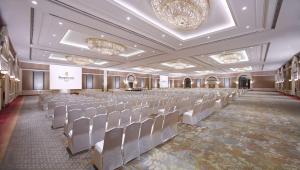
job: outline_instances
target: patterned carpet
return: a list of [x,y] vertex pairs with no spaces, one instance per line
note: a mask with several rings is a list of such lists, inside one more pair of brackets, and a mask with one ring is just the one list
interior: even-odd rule
[[[291,98],[277,93],[267,92],[249,92],[221,110],[215,113],[202,122],[198,123],[198,126],[192,126],[180,124],[178,136],[166,143],[142,155],[140,160],[136,159],[119,169],[170,169],[174,170],[179,169],[192,170],[205,169],[300,169],[300,102]],[[37,108],[37,97],[26,97],[24,103],[21,113],[0,169],[10,170],[27,169],[42,169],[46,170],[61,169],[93,169],[90,163],[90,153],[86,152],[70,157],[65,148],[65,138],[62,133],[62,129],[54,130],[50,130],[51,121],[45,118],[45,114]]]

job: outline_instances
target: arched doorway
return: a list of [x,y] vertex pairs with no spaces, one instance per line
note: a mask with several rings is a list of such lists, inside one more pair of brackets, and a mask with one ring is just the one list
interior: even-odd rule
[[212,76],[211,76],[207,78],[206,81],[208,88],[217,88],[217,84],[218,80],[216,77]]
[[191,84],[192,84],[191,78],[188,77],[184,79],[184,88],[191,88]]
[[246,75],[241,75],[238,80],[239,83],[238,84],[239,89],[250,89],[251,82],[251,78]]

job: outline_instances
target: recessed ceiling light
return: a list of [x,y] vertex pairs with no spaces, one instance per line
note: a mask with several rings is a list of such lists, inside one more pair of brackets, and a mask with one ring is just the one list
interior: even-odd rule
[[247,10],[247,6],[245,6],[241,8],[243,9],[241,10]]
[[247,24],[246,29],[249,29],[251,27],[248,25]]
[[59,25],[63,25],[63,23],[62,22],[58,22]]
[[180,43],[179,46],[182,46],[184,44]]
[[210,39],[210,36],[207,36],[207,39]]
[[30,44],[30,47],[33,47],[33,44]]
[[56,37],[56,34],[52,34],[53,37]]
[[167,35],[163,34],[162,33],[162,37],[165,37]]
[[126,17],[126,18],[128,21],[132,19],[130,17]]
[[104,36],[103,34],[100,35],[102,39]]
[[155,53],[155,51],[152,51],[152,53]]
[[33,1],[35,0],[31,1],[33,3],[31,4],[37,5],[38,4],[37,1]]
[[136,48],[137,46],[135,43],[134,47]]

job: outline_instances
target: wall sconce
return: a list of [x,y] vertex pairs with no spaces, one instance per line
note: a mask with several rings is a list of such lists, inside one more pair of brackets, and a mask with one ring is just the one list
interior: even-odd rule
[[220,82],[218,81],[216,81],[216,84],[220,84]]
[[289,79],[289,83],[290,82],[293,80]]
[[9,77],[12,79],[14,79],[16,77],[12,75],[12,76]]
[[250,80],[250,83],[253,84],[255,82],[252,80]]
[[239,84],[239,82],[237,81],[234,82],[237,84]]
[[139,83],[135,80],[134,83],[135,84]]
[[124,84],[128,84],[127,80],[125,79],[123,80]]
[[19,82],[20,80],[17,78],[15,78],[15,81]]
[[192,84],[195,82],[191,81],[191,85]]
[[208,84],[208,82],[206,80],[204,84]]

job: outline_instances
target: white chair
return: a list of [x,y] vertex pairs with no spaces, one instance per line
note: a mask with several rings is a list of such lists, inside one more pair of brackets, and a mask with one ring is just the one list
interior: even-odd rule
[[203,103],[199,103],[195,105],[194,104],[193,110],[191,110],[187,112],[186,111],[183,115],[183,123],[194,125],[199,121],[198,118],[198,116],[196,115],[200,114],[202,107]]
[[82,110],[80,109],[76,109],[74,110],[70,110],[67,115],[67,117],[64,128],[64,132],[66,136],[68,136],[71,129],[72,129],[73,121],[81,117],[82,115]]
[[66,106],[64,105],[60,106],[58,106],[54,108],[54,116],[52,122],[52,128],[58,128],[63,127],[66,119]]
[[114,128],[119,127],[120,113],[119,111],[114,111],[108,114],[107,124],[107,128],[105,129],[109,129],[107,130]]
[[96,143],[101,141],[104,140],[105,130],[106,126],[107,116],[106,114],[101,114],[103,115],[97,115],[93,117],[92,121],[91,138],[91,146],[94,146]]
[[147,119],[141,123],[140,137],[139,140],[140,154],[142,154],[152,149],[152,143],[151,134],[153,123],[153,119],[149,118],[150,119]]
[[108,105],[110,106],[106,106],[106,109],[107,113],[112,113],[110,112],[116,111],[115,106],[116,105]]
[[122,111],[120,117],[120,125],[121,127],[125,127],[129,125],[130,124],[131,110],[127,109],[126,109]]
[[92,118],[93,117],[97,114],[97,112],[96,108],[92,107],[90,107],[83,110],[83,112],[84,116]]
[[72,110],[81,109],[82,108],[81,104],[74,104],[70,105],[67,105],[67,112],[71,111]]
[[178,117],[179,113],[176,111],[171,113],[170,113],[166,115],[165,114],[165,119],[164,119],[162,135],[163,137],[163,142],[164,142],[176,136],[177,134],[177,129]]
[[153,148],[157,146],[163,142],[162,139],[162,129],[164,118],[164,116],[163,115],[159,115],[155,117],[153,128],[152,134],[152,138]]
[[151,114],[152,109],[148,107],[143,107],[141,110],[141,121],[140,119],[141,122],[147,119],[148,117],[149,119],[149,115]]
[[98,107],[96,108],[97,112],[97,115],[102,114],[107,114],[107,109],[106,111],[105,107]]
[[123,164],[125,164],[135,158],[139,157],[140,152],[139,149],[139,136],[141,123],[133,123],[126,127],[125,132],[125,136],[123,146]]
[[94,150],[92,152],[92,163],[100,170],[113,170],[123,165],[122,154],[122,149],[121,151],[122,144],[123,132],[123,128],[115,128],[108,131],[105,134],[104,140],[100,142],[96,143]]
[[136,122],[140,122],[141,109],[140,108],[136,108],[132,110],[131,115],[131,123]]
[[90,125],[90,119],[85,117],[80,117],[82,118],[76,119],[73,123],[73,127],[69,134],[68,141],[68,147],[70,150],[72,154],[73,154],[86,150],[90,148],[90,139],[89,135]]

